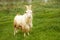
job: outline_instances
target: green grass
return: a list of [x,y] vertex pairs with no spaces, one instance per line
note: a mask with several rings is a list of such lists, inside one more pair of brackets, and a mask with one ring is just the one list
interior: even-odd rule
[[[7,12],[7,10],[4,10],[0,11],[0,40],[60,40],[60,8],[55,7],[57,8],[50,7],[46,6],[48,7],[42,6],[38,3],[35,3],[34,5],[34,2],[32,7],[33,13],[33,27],[30,33],[30,35],[25,37],[24,39],[23,34],[21,31],[16,34],[16,36],[13,35],[14,28],[13,27],[13,20],[16,14],[14,10],[14,12],[11,12],[13,11]],[[24,8],[23,6],[21,10],[20,8],[18,11],[23,14],[24,12],[23,8]]]

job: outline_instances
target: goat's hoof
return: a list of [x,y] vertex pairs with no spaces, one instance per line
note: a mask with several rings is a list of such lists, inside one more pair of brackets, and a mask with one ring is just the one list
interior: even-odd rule
[[26,34],[24,32],[24,37],[26,37]]
[[14,35],[15,37],[15,32]]
[[28,34],[29,36],[29,33]]

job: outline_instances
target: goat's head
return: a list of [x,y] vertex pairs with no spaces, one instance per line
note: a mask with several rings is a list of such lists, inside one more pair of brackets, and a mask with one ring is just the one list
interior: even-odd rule
[[32,13],[31,6],[33,5],[26,5],[26,10],[27,8],[26,12],[28,17],[31,17]]

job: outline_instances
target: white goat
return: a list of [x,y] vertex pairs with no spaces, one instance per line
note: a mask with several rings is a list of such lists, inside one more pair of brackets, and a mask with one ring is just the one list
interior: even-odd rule
[[26,32],[29,36],[29,32],[32,27],[32,14],[31,5],[27,6],[26,4],[26,7],[27,9],[25,14],[23,15],[19,15],[17,14],[14,19],[14,36],[17,32],[18,28],[22,30],[23,33],[24,31],[24,37],[26,34]]

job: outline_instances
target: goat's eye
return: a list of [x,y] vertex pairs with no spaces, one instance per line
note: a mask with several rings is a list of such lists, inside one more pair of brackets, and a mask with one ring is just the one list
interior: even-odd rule
[[26,12],[27,12],[27,11],[26,10]]

